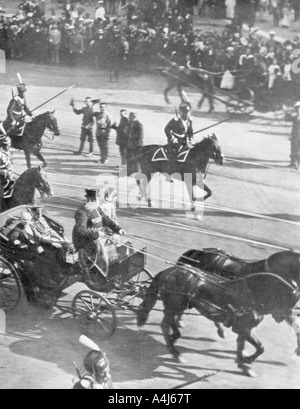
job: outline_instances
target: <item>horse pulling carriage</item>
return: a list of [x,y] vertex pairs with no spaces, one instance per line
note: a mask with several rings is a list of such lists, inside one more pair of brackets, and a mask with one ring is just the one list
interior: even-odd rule
[[[73,298],[72,305],[73,317],[78,321],[81,333],[100,339],[105,339],[113,335],[117,327],[116,308],[127,309],[134,311],[138,308],[147,289],[151,284],[153,277],[146,267],[147,249],[135,251],[129,242],[124,245],[115,245],[113,239],[108,238],[108,247],[113,248],[114,257],[109,267],[107,278],[101,273],[91,258],[75,252],[70,248],[66,254],[66,263],[69,267],[64,267],[65,279],[62,284],[56,288],[49,288],[41,282],[34,286],[30,283],[24,260],[20,259],[15,249],[9,243],[9,234],[20,221],[21,213],[30,210],[30,206],[21,206],[0,214],[0,310],[10,310],[17,306],[21,299],[23,289],[28,300],[32,302],[39,308],[53,308],[62,296],[65,289],[78,282],[84,282],[90,290],[83,290]],[[63,238],[64,234],[64,229],[57,221],[50,217],[44,216],[49,225]]]
[[[277,78],[271,89],[268,88],[267,79],[269,74],[267,68],[262,64],[258,64],[253,71],[243,71],[219,73],[209,72],[203,69],[187,68],[183,68],[173,63],[171,67],[160,69],[161,73],[167,78],[168,85],[164,92],[166,102],[170,104],[168,94],[173,88],[177,87],[179,95],[184,101],[183,87],[188,87],[197,88],[211,101],[215,100],[226,106],[227,113],[236,114],[250,114],[255,111],[263,113],[281,111],[284,105],[293,106],[300,98],[299,80],[285,81],[281,78]],[[211,82],[212,86],[207,86]],[[227,80],[224,79],[227,75]]]

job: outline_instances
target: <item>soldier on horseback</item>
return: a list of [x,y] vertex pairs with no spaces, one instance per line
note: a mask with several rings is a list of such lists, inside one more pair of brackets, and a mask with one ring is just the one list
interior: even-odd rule
[[22,82],[17,85],[17,90],[18,94],[12,98],[8,106],[7,111],[7,117],[3,124],[3,126],[9,136],[17,136],[18,131],[22,128],[25,122],[23,118],[27,115],[34,119],[34,116],[28,106],[25,98],[25,94],[27,90],[26,85]]
[[194,146],[194,141],[193,134],[194,134],[192,121],[190,117],[191,111],[191,104],[188,102],[183,102],[179,108],[179,114],[177,118],[173,118],[168,124],[165,129],[165,133],[167,137],[168,141],[169,170],[170,176],[173,172],[173,169],[176,168],[176,164],[178,155],[184,148]]
[[11,139],[7,136],[1,140],[0,145],[1,143],[0,150],[0,185],[1,185],[0,189],[2,190],[1,195],[0,202],[11,197],[15,181],[14,178],[14,172],[13,167],[10,150],[11,148]]

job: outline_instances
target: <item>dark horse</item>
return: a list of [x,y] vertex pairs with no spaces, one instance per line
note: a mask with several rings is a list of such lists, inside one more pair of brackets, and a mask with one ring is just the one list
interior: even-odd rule
[[2,194],[0,194],[0,212],[3,212],[17,206],[24,205],[30,205],[34,203],[35,190],[38,190],[42,198],[46,196],[50,197],[53,195],[51,186],[47,179],[45,172],[43,171],[41,167],[33,168],[26,171],[16,180],[12,194],[11,198],[4,199]]
[[22,136],[18,136],[10,135],[12,142],[12,148],[20,150],[24,150],[28,169],[31,168],[31,154],[34,154],[37,158],[43,162],[43,166],[46,167],[47,163],[41,152],[42,144],[42,138],[44,134],[46,129],[52,132],[56,136],[60,136],[60,131],[58,127],[57,120],[54,115],[55,111],[51,112],[47,112],[38,116],[31,122],[25,125],[24,131]]
[[[293,284],[291,284],[279,275],[268,273],[260,273],[232,280],[205,273],[201,269],[193,270],[185,266],[177,266],[159,273],[154,279],[138,312],[138,326],[144,325],[160,294],[164,307],[164,316],[161,327],[169,350],[175,358],[180,361],[180,355],[174,344],[180,338],[181,334],[178,325],[178,318],[187,310],[195,308],[199,313],[212,321],[225,325],[238,335],[237,342],[237,366],[250,376],[255,376],[250,365],[260,356],[264,353],[264,348],[260,341],[251,333],[262,321],[265,315],[272,315],[277,322],[287,321],[290,325],[294,323],[292,312],[300,298],[300,288],[299,269],[290,271]],[[244,354],[246,342],[250,343],[256,350],[252,356],[248,357]],[[298,339],[298,348],[296,352],[300,356],[300,333],[297,333]]]
[[[177,162],[175,172],[180,175],[182,181],[185,181],[191,199],[192,207],[192,211],[195,211],[195,204],[196,198],[194,193],[194,189],[197,185],[197,176],[200,174],[204,175],[204,179],[205,179],[210,159],[214,160],[216,164],[222,166],[224,162],[224,157],[220,148],[217,137],[214,135],[203,139],[200,143],[196,143],[190,150],[184,163]],[[147,187],[155,173],[167,174],[169,171],[169,161],[165,158],[155,161],[152,160],[155,153],[162,147],[157,145],[148,145],[140,149],[138,157],[138,161],[140,165],[141,172],[147,179],[143,178],[140,182],[140,186],[143,197],[147,200],[150,208],[152,204],[151,201],[148,197]],[[205,200],[212,196],[211,190],[204,184],[204,189],[206,193]],[[188,174],[191,178],[187,177]]]
[[205,249],[201,250],[190,250],[182,255],[178,261],[178,265],[183,264],[200,269],[211,274],[215,274],[228,279],[234,279],[264,272],[278,275],[292,285],[297,284],[298,280],[294,281],[294,277],[300,276],[300,253],[293,251],[283,251],[275,254],[266,259],[255,261],[248,261],[233,256],[219,249]]

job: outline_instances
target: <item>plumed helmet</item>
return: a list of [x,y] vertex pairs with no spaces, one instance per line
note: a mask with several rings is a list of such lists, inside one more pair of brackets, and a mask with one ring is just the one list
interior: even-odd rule
[[84,360],[84,366],[87,372],[90,374],[94,375],[97,380],[101,380],[103,378],[103,374],[105,371],[109,366],[109,362],[107,358],[105,353],[101,350],[99,351],[92,351],[88,354]]
[[17,87],[18,92],[23,92],[23,93],[27,91],[26,85],[24,84],[18,84]]
[[181,113],[187,113],[191,111],[191,104],[188,102],[184,102],[180,105],[179,109]]

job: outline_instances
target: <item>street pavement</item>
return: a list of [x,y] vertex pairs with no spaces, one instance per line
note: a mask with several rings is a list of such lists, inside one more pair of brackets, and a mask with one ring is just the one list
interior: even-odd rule
[[[251,117],[238,115],[212,130],[198,135],[197,140],[215,132],[227,159],[223,168],[212,164],[206,181],[214,196],[206,203],[203,220],[194,220],[188,210],[189,204],[185,193],[181,199],[181,185],[175,182],[175,195],[182,209],[148,209],[144,206],[138,209],[125,208],[118,210],[121,224],[130,235],[143,236],[143,240],[130,238],[138,249],[147,246],[149,254],[147,267],[155,274],[169,267],[165,262],[174,262],[188,249],[218,247],[244,259],[262,259],[284,248],[300,250],[300,173],[287,168],[290,151],[290,125],[284,122],[282,115],[264,114],[254,113]],[[3,119],[11,93],[11,88],[17,81],[16,73],[20,72],[28,87],[28,105],[34,108],[72,84],[75,88],[36,112],[55,109],[62,136],[51,141],[45,137],[43,151],[49,164],[47,172],[56,196],[45,201],[47,212],[65,225],[67,237],[71,237],[75,210],[83,201],[85,187],[102,187],[112,174],[117,176],[120,159],[113,132],[110,141],[110,164],[105,167],[98,163],[99,153],[92,158],[74,157],[72,152],[78,149],[81,119],[73,114],[69,105],[71,97],[81,101],[87,96],[105,100],[114,119],[118,121],[120,109],[124,108],[137,113],[145,129],[145,144],[165,144],[163,128],[174,115],[180,100],[174,92],[171,96],[171,105],[166,107],[162,94],[165,83],[162,77],[151,75],[135,76],[131,73],[124,74],[119,84],[108,84],[108,72],[84,68],[75,68],[44,66],[9,61],[7,75],[0,75],[0,111]],[[299,389],[300,361],[295,357],[296,339],[291,329],[284,324],[278,325],[270,317],[254,332],[266,346],[266,352],[253,366],[259,377],[255,379],[245,377],[235,365],[236,337],[229,332],[226,340],[220,340],[212,323],[194,313],[184,317],[186,327],[178,344],[186,360],[185,364],[176,364],[167,352],[161,332],[162,307],[159,302],[142,331],[137,329],[134,314],[118,310],[118,329],[113,338],[100,344],[110,359],[113,379],[116,387],[125,389],[156,388],[186,388],[205,389]],[[28,306],[24,296],[18,307],[7,314],[7,335],[0,338],[0,388],[68,389],[72,387],[72,380],[75,375],[74,360],[80,366],[87,350],[78,343],[79,330],[71,315],[71,300],[78,292],[87,288],[80,283],[68,288],[54,311],[41,311]],[[225,107],[218,103],[216,114],[206,114],[207,107],[202,111],[193,110],[194,130],[200,130],[228,118]],[[152,187],[153,195],[157,196],[160,188],[164,193],[164,203],[169,199],[170,186],[164,179],[156,177]],[[19,174],[26,170],[23,152],[14,152],[15,171]],[[189,89],[188,94],[195,108],[199,99],[198,91]],[[128,182],[130,189],[137,193],[134,182],[121,180],[121,188]],[[201,200],[198,205],[199,216],[204,212]],[[198,380],[205,375],[213,375],[205,382]],[[198,190],[199,199],[204,194]],[[34,165],[40,164],[35,158]]]

